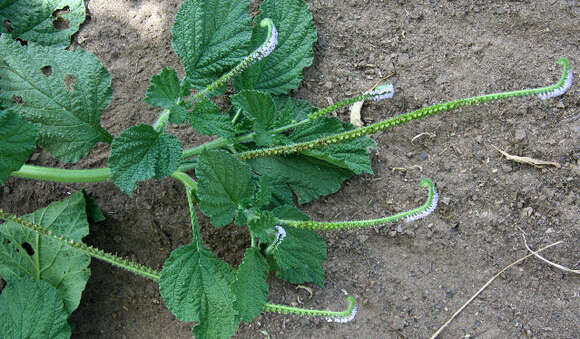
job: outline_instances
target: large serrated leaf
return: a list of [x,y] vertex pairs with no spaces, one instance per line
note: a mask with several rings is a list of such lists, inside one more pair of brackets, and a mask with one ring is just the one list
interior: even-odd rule
[[65,162],[75,162],[85,157],[98,141],[111,142],[111,136],[100,124],[101,115],[112,99],[111,76],[94,55],[78,47],[74,52],[31,44],[25,47],[3,35],[0,38],[0,101],[2,105],[20,112],[31,122],[38,124],[40,128],[38,143],[45,148],[54,156]]
[[269,286],[265,281],[268,276],[269,268],[266,260],[257,248],[247,248],[244,258],[237,272],[236,279],[232,286],[232,290],[236,297],[235,307],[239,313],[241,320],[246,322],[250,322],[262,312],[268,296]]
[[290,227],[286,227],[286,236],[284,240],[273,253],[273,257],[277,267],[276,276],[291,283],[298,284],[306,282],[313,282],[322,287],[324,286],[325,271],[322,265],[323,261],[327,258],[326,244],[323,238],[314,231]]
[[36,147],[35,143],[38,131],[34,125],[28,122],[16,112],[10,110],[0,111],[0,186],[7,179],[11,172],[18,170],[27,160]]
[[16,279],[10,282],[2,291],[0,297],[0,338],[70,338],[71,334],[71,328],[67,321],[69,315],[64,308],[63,302],[58,295],[54,287],[43,281],[30,278],[24,279]]
[[[278,43],[274,51],[267,57],[251,66],[234,80],[235,90],[250,89],[262,90],[274,94],[286,94],[298,87],[303,78],[303,69],[311,65],[315,55],[312,50],[312,45],[317,39],[316,29],[307,3],[303,0],[265,0],[260,7],[261,13],[254,21],[258,23],[264,18],[272,19],[278,31]],[[252,35],[252,48],[256,48],[263,43],[268,32],[258,25],[255,25]]]
[[[69,314],[78,307],[82,293],[90,275],[90,256],[81,253],[55,240],[43,237],[32,231],[24,229],[13,222],[9,221],[0,225],[0,270],[0,275],[9,283],[22,277],[30,277],[45,281],[56,288],[58,296],[63,299],[66,310]],[[41,226],[55,234],[79,241],[89,233],[84,196],[82,192],[78,192],[63,201],[52,203],[48,207],[40,209],[31,214],[25,215],[22,219]]]
[[160,292],[167,306],[180,321],[197,321],[198,323],[194,329],[196,338],[228,338],[234,334],[238,326],[239,319],[234,308],[235,297],[230,287],[235,278],[232,268],[226,263],[217,258],[213,253],[205,249],[197,250],[196,245],[192,244],[180,247],[172,252],[164,265],[159,283]]
[[141,125],[131,127],[123,132],[119,137],[115,138],[111,146],[111,154],[109,158],[109,164],[111,168],[112,179],[116,185],[120,187],[123,192],[130,193],[137,187],[137,182],[147,180],[152,178],[156,179],[160,179],[170,175],[175,172],[180,164],[182,152],[182,143],[174,136],[166,133],[162,131],[158,132],[150,125],[141,124]]
[[200,88],[204,87],[216,80],[244,58],[248,54],[247,46],[251,36],[251,22],[249,14],[249,0],[187,0],[182,5],[178,12],[172,31],[173,35],[173,47],[182,60],[189,80],[193,87]]
[[200,201],[199,205],[202,212],[210,217],[212,224],[217,227],[225,226],[232,221],[236,211],[243,203],[253,196],[253,188],[251,184],[251,176],[250,167],[225,151],[210,151],[201,154],[195,175],[199,178],[197,194]]
[[69,46],[71,36],[77,32],[80,26],[85,20],[85,5],[83,0],[14,0],[10,1],[4,1],[0,5],[0,22],[5,24],[0,26],[0,33],[9,33],[13,39],[18,38],[25,41],[32,42],[47,46],[51,46],[63,48]]

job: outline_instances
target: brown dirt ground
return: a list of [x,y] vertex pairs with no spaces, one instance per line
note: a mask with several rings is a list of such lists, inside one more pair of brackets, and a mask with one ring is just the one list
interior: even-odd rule
[[[264,314],[238,331],[238,338],[266,338],[262,331],[274,338],[422,338],[430,336],[448,317],[501,268],[526,254],[520,228],[525,231],[533,249],[562,239],[565,243],[543,254],[569,267],[578,267],[580,256],[579,188],[580,172],[580,88],[576,83],[565,96],[546,102],[529,98],[469,108],[414,123],[374,136],[379,148],[373,155],[374,176],[359,176],[348,181],[340,192],[302,207],[316,220],[351,220],[385,215],[421,204],[425,194],[417,185],[423,175],[434,179],[441,194],[441,203],[433,215],[423,221],[355,232],[325,233],[328,244],[326,289],[311,286],[313,294],[272,278],[270,301],[316,308],[343,309],[346,305],[344,292],[355,296],[361,309],[353,323],[337,324],[291,316]],[[306,71],[303,86],[293,94],[321,106],[366,90],[382,77],[395,71],[396,94],[394,100],[364,104],[363,119],[368,123],[434,103],[479,94],[551,84],[561,75],[555,59],[568,55],[574,69],[580,63],[580,4],[576,1],[362,1],[308,0],[318,29],[315,64]],[[75,43],[95,53],[113,75],[114,100],[103,116],[103,125],[116,135],[135,123],[152,123],[159,112],[142,102],[150,77],[169,65],[181,70],[180,61],[171,48],[171,28],[179,3],[167,0],[87,0],[90,17],[75,39]],[[26,213],[66,196],[68,192],[84,188],[96,198],[108,220],[92,226],[87,242],[159,269],[171,251],[191,240],[184,190],[171,178],[142,185],[130,198],[110,184],[65,185],[12,178],[2,189],[0,206],[16,213]],[[567,274],[532,258],[506,272],[461,314],[441,336],[445,338],[471,337],[484,338],[580,338],[580,276]],[[179,323],[165,307],[156,284],[94,260],[91,277],[80,307],[71,318],[76,323],[75,338],[190,338],[192,323]],[[207,244],[229,263],[238,264],[249,239],[243,228],[213,229],[202,216],[202,229]],[[512,154],[559,162],[562,168],[539,169],[503,159],[492,144]],[[78,168],[105,166],[108,148],[101,144]],[[189,146],[207,141],[183,127],[173,131]],[[62,166],[44,153],[36,153],[30,163]],[[412,142],[414,135],[431,132],[434,137],[424,136]],[[417,165],[423,169],[392,170]],[[347,109],[337,115],[348,120]]]

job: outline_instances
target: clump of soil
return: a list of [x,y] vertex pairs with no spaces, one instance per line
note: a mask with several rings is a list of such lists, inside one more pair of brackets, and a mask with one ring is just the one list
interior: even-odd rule
[[[580,173],[580,113],[579,86],[575,84],[566,95],[546,102],[530,98],[468,108],[406,125],[374,136],[379,148],[373,155],[374,176],[359,176],[348,181],[340,192],[302,207],[315,220],[350,220],[382,216],[422,204],[426,192],[417,186],[422,176],[434,179],[440,192],[440,205],[432,216],[418,222],[366,230],[323,234],[328,243],[327,275],[324,289],[309,285],[313,292],[271,278],[271,302],[316,308],[345,309],[347,294],[357,297],[360,312],[352,323],[341,324],[290,316],[264,314],[238,331],[238,338],[322,338],[360,337],[365,338],[428,337],[497,271],[526,254],[521,235],[524,230],[533,249],[561,239],[566,242],[543,255],[572,268],[580,259],[579,177]],[[314,65],[306,70],[304,85],[293,94],[320,107],[366,90],[383,77],[395,71],[396,94],[392,100],[365,104],[361,115],[367,124],[430,104],[473,95],[552,84],[560,77],[557,58],[566,55],[577,70],[580,41],[580,5],[572,1],[480,1],[476,2],[362,1],[309,0],[319,34]],[[179,4],[172,0],[130,1],[89,0],[88,7],[90,18],[75,38],[76,44],[96,54],[113,75],[114,100],[103,116],[103,126],[116,135],[135,123],[152,123],[160,112],[142,102],[151,77],[167,65],[181,69],[180,61],[171,48],[171,29]],[[1,207],[23,215],[66,196],[67,192],[85,188],[98,202],[108,220],[92,225],[88,243],[159,269],[172,250],[191,241],[184,190],[170,178],[143,184],[130,198],[112,184],[56,184],[12,178],[2,189]],[[580,277],[566,274],[535,259],[529,259],[498,278],[444,333],[444,337],[476,336],[482,338],[544,337],[579,338]],[[190,338],[192,323],[181,323],[165,308],[156,284],[94,260],[91,265],[92,275],[80,307],[73,315],[76,338]],[[206,243],[228,262],[237,265],[250,239],[242,227],[214,229],[204,217],[200,218]],[[512,154],[560,163],[561,167],[537,168],[504,159],[493,146]],[[106,166],[107,147],[100,145],[78,168]],[[210,140],[181,127],[173,131],[189,146]],[[30,163],[52,166],[62,166],[40,150]],[[337,115],[347,121],[349,112],[345,109]]]

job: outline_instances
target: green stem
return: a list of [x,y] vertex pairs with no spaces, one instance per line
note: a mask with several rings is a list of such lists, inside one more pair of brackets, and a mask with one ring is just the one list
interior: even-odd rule
[[76,183],[80,183],[99,182],[111,180],[111,172],[109,168],[87,169],[63,169],[29,165],[23,165],[19,170],[11,173],[11,176],[32,179],[57,182]]
[[408,221],[413,221],[425,217],[434,211],[437,205],[438,199],[438,195],[434,183],[428,177],[421,180],[421,186],[429,190],[428,198],[422,206],[406,211],[382,218],[364,220],[350,221],[328,222],[304,221],[279,219],[275,220],[277,224],[287,225],[293,227],[317,230],[344,230],[356,228],[363,228],[387,224],[399,221],[405,219]]
[[52,239],[60,243],[98,259],[131,272],[156,281],[160,279],[160,272],[143,265],[135,263],[129,260],[90,246],[78,241],[54,234],[40,225],[32,223],[17,216],[6,212],[2,209],[0,209],[0,219],[13,222],[23,228],[35,232],[44,237]]
[[156,122],[154,123],[153,128],[158,132],[166,128],[170,113],[170,109],[164,109],[161,114],[158,118]]
[[396,126],[404,124],[414,120],[449,111],[456,110],[460,108],[490,102],[518,97],[537,95],[553,92],[562,88],[570,76],[569,67],[569,61],[565,58],[561,58],[557,63],[564,67],[562,76],[558,83],[546,87],[505,92],[484,95],[467,98],[441,103],[426,107],[373,124],[327,137],[306,142],[260,149],[239,153],[238,156],[241,160],[246,160],[281,155],[286,155],[297,153],[327,146],[331,144],[341,143],[392,128]]
[[193,239],[192,243],[196,245],[197,250],[203,249],[203,243],[197,218],[194,201],[195,199],[193,196],[192,190],[188,187],[186,187],[186,192],[192,225]]
[[171,176],[183,183],[186,187],[187,188],[189,188],[195,192],[196,190],[197,192],[197,182],[192,178],[190,176],[183,172],[178,170],[179,171],[174,172]]

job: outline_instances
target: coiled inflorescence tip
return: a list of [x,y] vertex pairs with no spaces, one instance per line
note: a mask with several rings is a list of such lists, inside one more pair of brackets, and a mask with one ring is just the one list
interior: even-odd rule
[[568,69],[568,74],[562,86],[559,87],[553,90],[543,93],[538,94],[538,97],[543,100],[549,99],[552,98],[563,95],[565,93],[569,90],[572,84],[573,80],[573,73],[571,69]]
[[255,62],[259,61],[271,54],[275,49],[278,42],[278,33],[276,28],[271,19],[264,19],[261,24],[261,26],[269,26],[271,29],[271,34],[269,34],[269,39],[256,50],[250,57]]
[[377,87],[373,90],[368,93],[371,97],[370,99],[377,101],[379,101],[385,99],[392,98],[394,94],[394,88],[392,84],[389,84],[385,85],[381,85]]
[[329,322],[346,323],[352,321],[355,317],[358,309],[358,305],[357,305],[355,300],[351,297],[349,297],[349,302],[350,300],[351,304],[349,308],[350,312],[347,315],[343,316],[338,316],[328,317],[325,319]]
[[277,231],[276,237],[275,238],[274,243],[278,244],[278,245],[282,243],[282,242],[286,236],[286,232],[284,228],[280,226],[276,225],[275,227]]
[[431,182],[431,185],[433,185],[433,195],[430,203],[428,207],[422,211],[417,213],[412,214],[408,216],[406,221],[409,222],[415,221],[423,218],[431,214],[436,208],[438,204],[438,193],[435,187]]

